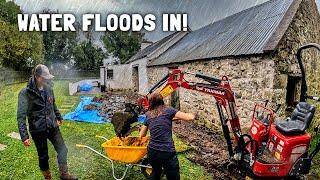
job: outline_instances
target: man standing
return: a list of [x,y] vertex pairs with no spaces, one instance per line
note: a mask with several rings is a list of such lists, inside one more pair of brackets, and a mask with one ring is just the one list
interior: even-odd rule
[[26,124],[26,118],[28,118],[29,131],[34,142],[37,150],[39,161],[39,166],[45,179],[52,179],[49,167],[48,147],[47,140],[51,141],[57,153],[57,157],[60,171],[60,179],[65,180],[74,180],[78,179],[68,173],[67,160],[67,150],[59,128],[63,120],[59,111],[55,103],[55,99],[51,83],[51,80],[54,76],[50,74],[49,70],[45,65],[39,64],[33,70],[32,75],[26,88],[25,88],[19,93],[17,117],[19,131],[23,144],[27,147],[31,145],[31,142]]

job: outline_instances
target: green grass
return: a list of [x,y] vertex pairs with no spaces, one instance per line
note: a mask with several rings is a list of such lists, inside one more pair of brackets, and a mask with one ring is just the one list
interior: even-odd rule
[[[8,146],[4,151],[0,151],[0,179],[41,179],[42,177],[38,167],[38,162],[36,150],[34,144],[29,148],[25,148],[19,140],[12,139],[6,135],[13,131],[18,132],[16,119],[17,103],[17,98],[19,91],[27,84],[23,83],[2,87],[0,94],[0,143]],[[100,145],[102,140],[94,138],[96,134],[105,136],[109,138],[114,136],[113,128],[111,124],[98,125],[94,124],[65,121],[61,128],[64,139],[69,151],[68,156],[68,160],[70,167],[70,171],[76,175],[81,179],[112,179],[112,173],[110,163],[104,159],[85,149],[76,148],[74,144],[85,144],[93,147],[98,150],[101,150]],[[203,168],[189,161],[186,157],[184,150],[188,149],[188,146],[184,145],[179,139],[175,137],[178,151],[178,156],[180,163],[180,167],[181,179],[212,179],[208,174],[204,172]],[[75,96],[68,96],[68,83],[65,81],[57,81],[55,84],[55,92],[57,107],[63,107],[63,113],[69,112],[77,104],[79,97]],[[57,170],[56,155],[52,146],[49,142],[50,167],[55,179],[58,179],[59,175]],[[145,179],[138,167],[134,167],[128,171],[126,179]],[[116,163],[116,171],[118,175],[124,170],[124,165]]]
[[[311,173],[316,175],[320,176],[320,154],[318,153],[315,157],[313,161],[313,165],[311,169]],[[320,107],[319,103],[317,103],[311,101],[309,102],[314,103],[315,106],[316,104],[316,113],[311,126],[314,127],[315,127],[319,125],[320,128]],[[314,133],[314,130],[310,128],[309,131],[311,134],[312,132],[312,142],[311,149],[313,150],[315,148],[317,143],[320,142],[320,129],[318,133],[319,134]]]

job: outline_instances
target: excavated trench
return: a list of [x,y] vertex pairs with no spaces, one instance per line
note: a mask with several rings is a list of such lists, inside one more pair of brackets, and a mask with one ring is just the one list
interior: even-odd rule
[[207,172],[212,175],[214,179],[243,179],[242,175],[236,169],[231,172],[227,170],[227,166],[229,163],[228,159],[229,156],[227,150],[226,144],[224,138],[218,133],[213,132],[209,129],[205,127],[197,125],[193,122],[180,121],[176,121],[173,126],[173,130],[176,136],[177,136],[185,143],[192,147],[192,151],[188,152],[188,159],[204,167]]

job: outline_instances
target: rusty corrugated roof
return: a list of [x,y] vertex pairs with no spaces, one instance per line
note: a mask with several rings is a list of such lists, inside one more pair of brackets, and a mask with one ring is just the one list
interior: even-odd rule
[[212,58],[243,55],[260,54],[265,52],[265,50],[270,50],[274,49],[277,43],[280,39],[271,36],[283,36],[283,34],[289,25],[301,1],[302,0],[271,0],[262,4],[245,10],[199,29],[191,32],[170,48],[163,54],[149,62],[149,66],[160,65]]

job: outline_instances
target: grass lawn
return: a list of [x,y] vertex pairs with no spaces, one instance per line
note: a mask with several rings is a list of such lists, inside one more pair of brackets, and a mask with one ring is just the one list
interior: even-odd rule
[[[0,179],[41,179],[42,177],[38,167],[38,162],[36,150],[34,144],[29,148],[25,148],[19,140],[12,139],[6,135],[11,132],[18,132],[16,118],[18,92],[27,84],[23,83],[7,86],[0,90],[0,144],[4,144],[8,146],[4,151],[0,151]],[[85,123],[71,122],[65,121],[61,129],[69,151],[68,155],[68,159],[70,167],[70,171],[76,175],[81,179],[112,179],[112,173],[110,163],[104,159],[97,156],[88,150],[75,148],[75,144],[79,143],[89,145],[99,150],[102,141],[95,138],[96,134],[105,136],[109,138],[114,136],[112,125],[108,124],[101,125]],[[79,97],[75,96],[68,96],[68,83],[65,81],[55,81],[55,92],[57,105],[63,113],[70,111],[77,104]],[[179,153],[178,156],[180,163],[181,171],[181,179],[212,179],[208,174],[204,172],[203,168],[189,161],[184,153]],[[54,179],[58,179],[59,175],[57,170],[56,155],[52,146],[49,142],[50,165]],[[134,167],[127,172],[127,179],[145,179],[138,167]],[[116,171],[121,172],[124,170],[124,166],[116,163]],[[182,141],[176,140],[180,147],[183,147]]]

